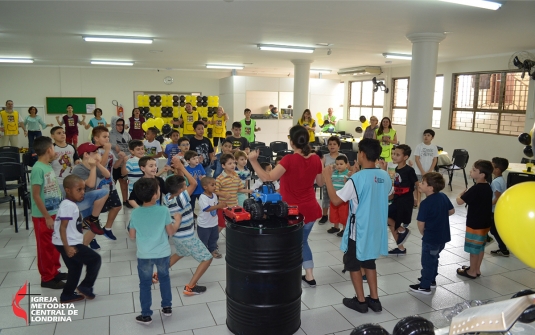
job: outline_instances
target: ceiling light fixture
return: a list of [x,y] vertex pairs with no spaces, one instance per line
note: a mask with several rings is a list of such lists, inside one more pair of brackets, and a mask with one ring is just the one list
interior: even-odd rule
[[410,60],[412,59],[412,55],[408,54],[389,53],[383,53],[382,55],[386,58],[393,59],[397,59]]
[[87,42],[100,42],[123,43],[128,43],[147,44],[151,44],[153,43],[153,39],[149,38],[131,37],[121,36],[83,36],[83,39]]
[[0,63],[32,63],[35,61],[32,59],[12,58],[0,58]]
[[453,3],[457,4],[470,6],[487,9],[494,10],[500,9],[499,8],[503,5],[500,3],[495,2],[480,0],[440,0],[438,1]]
[[94,65],[110,65],[129,66],[133,66],[134,64],[134,62],[128,62],[110,61],[91,61],[91,64]]
[[377,66],[362,66],[358,67],[346,68],[338,70],[338,75],[355,75],[353,76],[360,75],[378,75],[382,73],[382,71],[381,67]]
[[241,70],[245,67],[242,65],[226,65],[210,64],[206,64],[206,68],[209,69],[232,69]]
[[310,72],[319,73],[331,73],[332,71],[333,70],[323,69],[310,69]]
[[288,46],[280,45],[262,44],[258,44],[257,46],[260,50],[267,51],[279,51],[286,52],[307,53],[313,53],[315,49],[316,48],[306,47]]

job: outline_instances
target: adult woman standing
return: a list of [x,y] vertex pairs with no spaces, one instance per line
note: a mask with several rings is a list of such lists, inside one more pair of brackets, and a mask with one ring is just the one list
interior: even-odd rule
[[383,117],[380,125],[376,131],[374,138],[380,141],[382,148],[382,152],[380,157],[387,162],[392,162],[391,154],[393,145],[397,143],[397,136],[396,132],[392,127],[391,120],[387,117]]
[[94,114],[94,118],[93,118],[85,125],[85,129],[89,129],[91,127],[93,128],[97,126],[101,126],[110,127],[110,126],[102,116],[102,111],[100,108],[96,108],[93,113]]
[[145,121],[144,117],[142,116],[141,115],[140,109],[136,107],[132,111],[132,115],[133,116],[128,119],[130,127],[129,128],[129,133],[132,139],[143,140],[144,140],[144,134],[145,134],[142,128],[142,125]]
[[314,142],[315,140],[315,130],[316,124],[314,119],[312,118],[311,113],[309,109],[305,109],[301,118],[299,119],[298,124],[304,127],[305,127],[309,134],[309,142]]
[[29,148],[31,152],[33,148],[33,143],[35,138],[42,136],[41,127],[45,130],[47,126],[53,127],[53,124],[46,124],[39,115],[37,116],[38,111],[36,107],[32,106],[28,109],[29,115],[24,120],[24,125],[26,126],[29,143]]
[[324,183],[321,175],[322,169],[322,163],[320,159],[316,154],[312,153],[309,144],[309,132],[304,126],[296,125],[291,128],[289,137],[291,146],[295,154],[286,155],[274,169],[269,172],[263,170],[257,160],[259,153],[255,150],[251,151],[248,158],[253,168],[260,179],[266,181],[272,181],[280,179],[280,192],[284,201],[291,204],[296,204],[304,218],[305,224],[303,228],[303,267],[307,274],[301,278],[310,286],[315,288],[316,282],[313,275],[313,269],[314,265],[311,250],[308,243],[308,237],[313,226],[316,220],[322,216],[322,211],[316,199],[314,188],[314,183],[322,187]]
[[374,116],[371,116],[370,119],[370,125],[366,128],[364,132],[363,137],[364,138],[374,139],[375,137],[375,133],[378,128],[378,118]]

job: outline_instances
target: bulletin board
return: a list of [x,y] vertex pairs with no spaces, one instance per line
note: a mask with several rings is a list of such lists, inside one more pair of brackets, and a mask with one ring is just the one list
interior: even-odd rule
[[93,111],[96,107],[96,97],[46,97],[46,106],[47,114],[65,114],[66,112],[67,105],[72,105],[75,114],[86,114],[93,113]]

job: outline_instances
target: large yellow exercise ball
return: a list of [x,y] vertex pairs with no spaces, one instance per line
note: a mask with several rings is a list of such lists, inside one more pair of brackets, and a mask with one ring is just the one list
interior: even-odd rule
[[504,192],[500,197],[496,205],[495,212],[495,218],[496,226],[500,236],[510,250],[517,257],[528,266],[535,268],[535,203],[534,199],[535,191],[535,182],[522,182],[511,187]]

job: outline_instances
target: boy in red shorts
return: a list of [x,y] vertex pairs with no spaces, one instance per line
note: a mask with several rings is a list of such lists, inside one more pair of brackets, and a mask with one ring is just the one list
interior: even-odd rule
[[[330,202],[329,220],[334,226],[327,231],[329,234],[337,233],[337,236],[342,237],[344,232],[344,228],[347,222],[348,215],[349,211],[349,206],[348,202],[344,202],[337,206]],[[347,157],[343,155],[339,155],[335,160],[335,169],[332,175],[332,180],[335,191],[337,191],[343,188],[345,184],[349,172],[348,167],[349,167]],[[340,224],[342,225],[342,229],[339,228]]]

